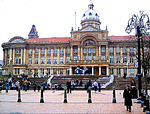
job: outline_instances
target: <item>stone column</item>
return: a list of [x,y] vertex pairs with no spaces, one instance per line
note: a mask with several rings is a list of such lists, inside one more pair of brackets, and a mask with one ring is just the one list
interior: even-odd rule
[[125,76],[124,75],[124,71],[122,67],[121,69],[121,77]]
[[96,60],[98,60],[98,47],[96,45]]
[[15,64],[15,49],[13,49],[13,57],[12,64]]
[[106,47],[106,61],[109,62],[109,49],[107,44]]
[[41,49],[39,48],[38,60],[38,64],[41,65]]
[[129,52],[130,51],[128,47],[127,49],[127,63],[130,63]]
[[38,71],[38,77],[40,77],[41,70],[39,68]]
[[65,77],[66,73],[66,68],[63,68],[63,74]]
[[114,68],[114,75],[117,76],[117,68]]
[[12,49],[10,47],[9,52],[9,58],[10,56],[9,61],[9,65],[11,60],[12,62]]
[[94,75],[94,66],[92,66],[92,75]]
[[64,48],[64,56],[63,61],[65,65],[66,63],[66,48]]
[[51,49],[51,64],[55,63],[54,62],[54,52],[53,54],[54,49]]
[[101,75],[101,66],[99,66],[99,75]]
[[5,51],[5,58],[4,62],[5,60],[5,65],[7,65],[7,58],[8,60],[7,54],[8,52],[6,48]]
[[123,48],[121,46],[120,53],[120,63],[123,63]]
[[81,58],[79,59],[83,60],[83,47],[81,45]]
[[114,59],[113,63],[116,63],[116,47],[114,47]]
[[78,60],[80,60],[80,46],[78,46]]
[[99,59],[101,62],[101,46],[99,46]]
[[34,66],[35,62],[35,49],[33,49],[32,52],[32,63]]
[[107,75],[109,75],[109,66],[107,66]]
[[53,74],[53,68],[51,66],[50,70],[50,74]]
[[23,55],[24,52],[22,47],[21,52],[21,64],[23,64],[23,57],[24,53]]
[[73,60],[73,46],[71,46],[71,60]]
[[47,65],[47,47],[45,50],[45,65]]
[[58,47],[57,54],[57,64],[60,64],[60,49]]
[[44,69],[44,76],[43,76],[44,78],[47,72],[47,69]]
[[130,68],[128,66],[127,71],[127,75],[128,73],[127,77],[130,77]]
[[69,74],[72,75],[72,67],[70,67],[70,70]]
[[5,49],[3,49],[3,65],[5,65]]
[[24,60],[23,64],[26,64],[27,58],[27,51],[25,47],[24,50]]

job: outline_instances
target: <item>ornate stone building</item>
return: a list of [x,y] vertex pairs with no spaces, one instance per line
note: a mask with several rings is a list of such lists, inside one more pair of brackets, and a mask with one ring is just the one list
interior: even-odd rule
[[[101,23],[98,15],[93,8],[94,8],[94,4],[89,4],[88,9],[83,15],[81,22],[81,28],[76,31],[72,29],[71,32],[71,37],[47,38],[39,38],[38,34],[36,30],[35,25],[33,25],[27,39],[17,36],[12,38],[7,42],[2,44],[3,50],[3,75],[7,75],[12,72],[14,75],[18,75],[23,72],[28,75],[32,75],[36,74],[38,76],[44,76],[48,74],[63,75],[70,75],[74,74],[74,71],[78,64],[82,68],[88,68],[90,74],[94,75],[108,75],[113,74],[117,76],[123,76],[125,73],[128,76],[135,76],[137,72],[137,68],[134,66],[137,61],[136,57],[137,51],[137,45],[135,37],[127,36],[108,36],[107,26],[105,30],[100,30]],[[144,47],[144,51],[146,52],[150,49]]]

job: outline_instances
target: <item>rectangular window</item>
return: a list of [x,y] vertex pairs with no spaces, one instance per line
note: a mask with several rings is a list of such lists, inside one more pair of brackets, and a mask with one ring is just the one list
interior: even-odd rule
[[116,53],[120,53],[120,48],[118,46],[116,49]]
[[133,63],[134,61],[133,57],[130,57],[130,63]]
[[63,56],[60,56],[60,64],[61,64],[65,63],[63,61]]
[[48,49],[48,52],[46,53],[51,54],[51,49]]
[[54,52],[54,54],[57,54],[57,49],[55,47]]
[[87,53],[87,48],[84,48],[84,52],[82,53]]
[[124,68],[124,74],[128,75],[127,74],[127,68]]
[[120,63],[120,56],[117,56],[117,60],[116,63]]
[[19,68],[15,68],[15,74],[20,74],[20,69]]
[[104,61],[105,61],[105,56],[101,56],[101,60]]
[[29,54],[32,54],[32,49],[29,49]]
[[70,57],[68,55],[66,59],[66,64],[69,64],[70,60]]
[[127,51],[127,49],[125,48],[123,48],[123,53],[126,53]]
[[123,63],[127,63],[127,57],[125,55],[123,58]]
[[91,48],[88,48],[88,53],[91,53]]
[[41,64],[45,64],[45,59],[43,55],[41,58]]
[[109,52],[112,53],[113,53],[113,48],[109,48]]
[[121,69],[119,68],[117,68],[117,74],[120,75],[120,73]]
[[67,54],[71,53],[70,52],[70,48],[67,48]]
[[130,53],[133,53],[133,49],[134,48],[130,47]]
[[45,49],[42,49],[41,52],[41,54],[45,54]]
[[74,60],[77,60],[78,59],[77,56],[74,56]]
[[74,53],[77,53],[77,47],[74,47],[73,51],[74,49]]
[[102,46],[101,48],[101,52],[104,53],[105,53],[106,49],[106,46]]
[[93,53],[96,53],[96,48],[93,48]]
[[92,57],[90,56],[88,56],[88,60],[92,60]]
[[50,75],[50,68],[47,68],[47,75]]
[[84,55],[83,60],[87,60],[87,56],[85,56]]
[[32,64],[32,56],[29,56],[29,64]]
[[134,68],[130,68],[130,75],[134,75]]
[[57,57],[54,57],[54,64],[57,64]]
[[21,57],[19,57],[19,64],[21,64]]
[[38,51],[40,50],[36,49],[35,50],[35,54],[38,54]]
[[113,63],[113,56],[110,56],[110,63]]
[[112,68],[110,68],[110,74],[114,74],[114,69]]
[[38,64],[38,56],[35,56],[35,64]]
[[18,64],[18,57],[16,57],[16,64]]
[[20,53],[19,52],[18,48],[17,50],[16,48],[16,54]]
[[93,60],[96,60],[96,56],[93,56]]
[[62,47],[60,50],[61,55],[62,54],[64,53],[64,49]]
[[21,49],[19,49],[19,54],[21,54]]
[[51,57],[49,55],[47,58],[47,64],[51,64]]

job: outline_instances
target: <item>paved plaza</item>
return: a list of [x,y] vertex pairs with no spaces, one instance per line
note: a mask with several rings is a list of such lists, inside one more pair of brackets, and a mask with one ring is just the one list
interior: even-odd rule
[[[35,92],[32,90],[25,92],[26,91],[21,91],[21,98],[22,102],[21,103],[17,103],[18,95],[17,91],[10,90],[8,94],[7,92],[6,94],[4,90],[0,93],[0,113],[20,114],[23,113],[79,113],[105,113],[120,114],[124,113],[127,114],[131,113],[136,114],[146,114],[144,113],[143,112],[143,108],[139,107],[142,105],[134,103],[133,104],[132,108],[132,112],[125,111],[127,110],[126,109],[124,105],[124,100],[122,96],[123,90],[117,90],[116,93],[116,99],[117,103],[112,103],[112,97],[113,99],[112,90],[105,90],[99,93],[94,93],[96,92],[92,91],[92,103],[88,103],[88,95],[86,91],[72,91],[72,93],[67,95],[67,99],[68,103],[63,103],[64,97],[64,91],[56,91],[46,90],[44,93],[44,102],[46,103],[39,103],[40,101],[40,96],[41,96],[40,92]],[[133,103],[136,100],[137,99],[133,99]]]

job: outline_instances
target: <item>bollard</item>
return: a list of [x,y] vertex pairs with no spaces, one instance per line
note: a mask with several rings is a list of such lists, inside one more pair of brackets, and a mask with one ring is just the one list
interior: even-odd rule
[[41,87],[41,96],[40,103],[44,103],[43,94],[43,87]]
[[67,88],[65,86],[64,91],[64,103],[67,103],[67,94],[66,90]]
[[88,103],[92,103],[91,96],[91,88],[89,86],[89,94]]
[[115,85],[113,88],[113,98],[112,103],[116,103],[116,99],[115,90]]
[[20,89],[19,87],[18,90],[18,101],[16,102],[21,102],[21,96],[20,93],[21,95]]

